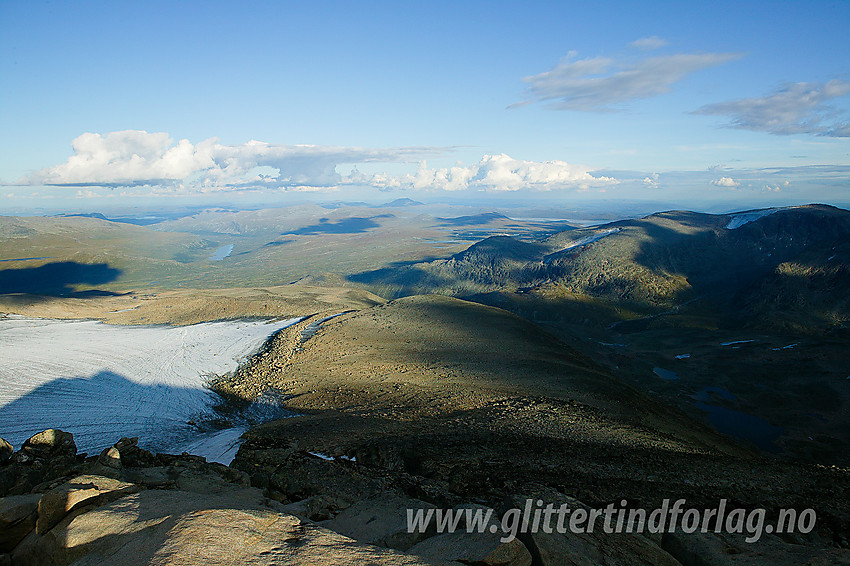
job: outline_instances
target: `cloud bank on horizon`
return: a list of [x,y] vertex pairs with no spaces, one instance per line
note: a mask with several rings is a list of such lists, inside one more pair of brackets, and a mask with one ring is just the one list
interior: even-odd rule
[[[168,133],[130,130],[102,134],[86,133],[72,141],[73,153],[65,162],[28,175],[17,182],[16,186],[48,186],[48,193],[39,193],[37,199],[51,199],[50,188],[76,188],[76,199],[215,196],[291,192],[331,193],[345,190],[394,191],[436,195],[469,194],[581,195],[614,198],[676,198],[699,191],[704,201],[723,199],[735,195],[752,199],[783,195],[807,203],[806,186],[832,191],[850,176],[850,166],[798,166],[752,169],[716,165],[700,171],[647,172],[623,170],[595,170],[557,160],[539,162],[512,158],[505,154],[489,154],[474,163],[431,168],[425,159],[450,153],[451,148],[411,147],[376,149],[338,146],[284,145],[253,141],[238,145],[225,145],[212,138],[194,144],[186,138],[175,142]],[[394,163],[414,167],[410,173],[361,173],[357,165]]]
[[[448,148],[416,147],[378,149],[303,145],[277,145],[253,140],[241,145],[224,145],[212,138],[195,144],[184,138],[175,144],[168,133],[127,130],[104,134],[84,133],[72,141],[73,155],[64,163],[43,169],[21,179],[19,185],[123,187],[154,185],[184,192],[209,192],[249,188],[272,188],[301,190],[337,188],[341,185],[368,186],[383,190],[401,189],[458,191],[465,190],[494,191],[584,189],[617,183],[614,178],[593,175],[586,168],[561,161],[534,162],[514,159],[504,154],[485,155],[477,164],[429,169],[424,157],[446,153]],[[356,169],[346,175],[338,172],[337,167],[346,164],[419,162],[415,174],[391,175],[383,173],[365,174]]]

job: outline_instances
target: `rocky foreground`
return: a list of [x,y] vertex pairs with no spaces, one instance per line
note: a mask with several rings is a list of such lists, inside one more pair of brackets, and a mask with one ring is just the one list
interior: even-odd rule
[[11,455],[6,443],[0,475],[3,496],[0,502],[0,565],[119,564],[125,566],[152,564],[352,564],[405,565],[438,564],[442,562],[362,543],[304,520],[251,486],[246,473],[185,454],[181,456],[154,454],[138,448],[135,439],[124,439],[95,458],[77,454],[71,433],[51,429],[29,439],[19,451]]
[[[417,499],[408,494],[417,482],[344,459],[331,459],[295,449],[265,451],[264,456],[275,458],[274,473],[262,479],[263,459],[251,463],[245,456],[235,468],[207,462],[197,456],[154,454],[138,447],[136,439],[123,439],[97,456],[78,455],[71,433],[49,429],[32,437],[15,453],[5,441],[0,442],[0,565],[169,564],[199,565],[218,564],[346,564],[401,565],[450,564],[523,566],[566,564],[653,565],[704,564],[850,564],[847,550],[817,548],[770,537],[753,547],[734,535],[666,535],[653,537],[628,534],[531,534],[502,544],[500,535],[488,533],[407,533],[405,510],[434,508],[426,499],[439,498],[439,487]],[[554,490],[528,487],[522,495],[582,507],[580,502]],[[455,508],[485,508],[477,502],[455,504]],[[255,477],[237,468],[255,467]],[[268,488],[250,487],[259,480],[268,483]]]

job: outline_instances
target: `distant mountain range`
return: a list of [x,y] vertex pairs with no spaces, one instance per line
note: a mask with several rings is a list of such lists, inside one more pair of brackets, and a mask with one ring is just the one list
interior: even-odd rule
[[682,211],[660,212],[640,219],[618,221],[590,228],[562,231],[542,240],[526,241],[507,236],[491,236],[448,258],[363,273],[350,277],[354,281],[380,287],[383,293],[397,296],[427,293],[467,296],[485,293],[531,293],[553,298],[566,295],[584,297],[649,314],[708,298],[727,307],[725,314],[745,311],[766,325],[795,327],[828,327],[845,325],[850,319],[850,212],[824,204],[716,215]]

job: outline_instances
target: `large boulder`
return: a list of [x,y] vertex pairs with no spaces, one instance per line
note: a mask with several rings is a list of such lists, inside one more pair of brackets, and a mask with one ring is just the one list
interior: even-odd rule
[[285,511],[308,521],[315,522],[327,521],[334,518],[343,510],[352,505],[353,500],[341,495],[326,494],[322,494],[288,504],[284,506]]
[[9,461],[0,466],[0,497],[25,494],[34,491],[44,491],[50,483],[79,474],[82,460],[77,458],[76,447],[72,434],[56,429],[49,429],[33,436],[24,443],[20,450],[14,453]]
[[23,445],[21,451],[27,456],[34,459],[44,460],[57,457],[75,457],[77,453],[77,449],[72,434],[58,429],[48,429],[33,436],[26,441]]
[[7,497],[0,499],[0,553],[8,553],[31,531],[35,528],[36,523],[38,502],[40,497],[37,493]]
[[[621,533],[606,534],[600,522],[596,524],[593,532],[588,533],[558,532],[557,520],[553,518],[550,534],[538,528],[535,532],[519,534],[540,566],[594,566],[598,564],[605,564],[609,566],[679,566],[678,561],[651,540],[639,534]],[[550,488],[541,488],[514,498],[514,506],[522,509],[528,499],[550,503],[557,509],[564,505],[570,510],[583,509],[588,512],[589,507],[577,500]],[[568,527],[568,519],[563,526]]]
[[683,533],[679,531],[663,535],[662,546],[684,566],[724,566],[728,565],[755,566],[768,563],[777,566],[850,565],[850,550],[838,548],[815,548],[801,544],[791,544],[774,535],[764,533],[756,542],[746,542],[745,538],[750,535],[721,533]]
[[43,534],[55,526],[70,512],[87,505],[101,505],[131,493],[139,492],[141,486],[121,482],[115,479],[98,476],[79,476],[45,493],[38,502],[38,518],[35,531],[39,534]]
[[13,446],[9,442],[2,438],[0,438],[0,464],[7,462],[11,458],[14,451]]
[[436,534],[435,527],[424,533],[408,532],[407,517],[408,510],[436,508],[434,505],[418,500],[392,494],[387,494],[358,501],[340,512],[335,518],[321,522],[322,526],[359,541],[404,551],[428,537]]
[[527,548],[518,539],[514,539],[509,542],[501,542],[501,534],[487,532],[481,533],[464,531],[444,534],[429,538],[415,545],[409,549],[409,553],[419,555],[432,560],[453,561],[480,566],[532,566],[532,557]]

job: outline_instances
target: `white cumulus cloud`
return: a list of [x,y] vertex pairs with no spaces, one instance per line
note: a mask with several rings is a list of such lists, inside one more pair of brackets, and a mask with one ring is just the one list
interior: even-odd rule
[[732,189],[739,187],[739,183],[730,177],[722,177],[719,179],[711,180],[711,184],[716,186],[729,188]]
[[[66,162],[40,170],[19,181],[21,185],[77,186],[84,188],[146,186],[151,193],[188,192],[274,188],[292,191],[336,190],[344,186],[369,186],[384,190],[399,189],[457,191],[469,190],[494,191],[585,189],[610,185],[617,182],[614,178],[592,175],[589,169],[558,160],[541,162],[518,160],[503,154],[484,156],[478,163],[467,165],[460,163],[448,168],[429,168],[423,157],[445,153],[446,149],[429,147],[375,149],[350,147],[299,145],[283,145],[252,141],[239,145],[223,145],[213,138],[194,144],[184,139],[175,143],[168,134],[129,130],[104,134],[86,133],[72,141],[73,154]],[[394,175],[382,172],[363,175],[356,167],[347,175],[339,174],[337,166],[347,164],[391,162],[418,163],[418,169],[413,173]],[[87,192],[80,191],[79,197],[92,196]]]
[[485,155],[478,163],[470,165],[458,165],[448,168],[429,168],[425,162],[421,162],[416,173],[395,177],[390,177],[374,175],[368,178],[352,179],[383,188],[403,188],[423,190],[436,190],[457,191],[466,190],[489,191],[515,191],[523,189],[542,191],[573,189],[582,190],[616,184],[617,180],[610,177],[593,176],[587,168],[557,160],[541,162],[529,161],[515,159],[505,154]]
[[279,145],[256,141],[238,145],[223,145],[213,138],[194,144],[184,138],[175,144],[167,133],[149,133],[144,131],[128,130],[104,134],[84,133],[72,142],[73,155],[64,163],[43,169],[21,180],[21,184],[112,186],[187,184],[200,188],[225,188],[249,183],[267,186],[292,187],[307,185],[320,186],[332,185],[342,180],[335,168],[343,163],[388,162],[413,160],[445,151],[438,148],[401,148],[375,149],[348,147],[301,145]]
[[659,188],[660,185],[658,181],[659,179],[659,173],[653,173],[645,177],[642,182],[646,187],[654,189]]

